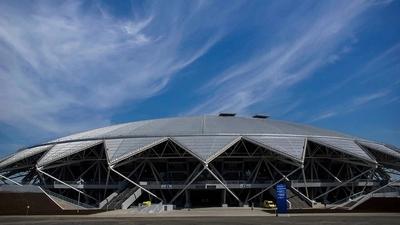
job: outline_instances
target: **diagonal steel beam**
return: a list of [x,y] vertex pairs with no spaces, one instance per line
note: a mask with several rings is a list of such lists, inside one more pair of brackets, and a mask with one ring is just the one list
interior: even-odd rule
[[305,171],[306,166],[308,166],[309,162],[308,161],[307,165],[303,166],[305,165],[302,166],[302,170],[301,173],[302,171],[303,181],[305,186],[305,190],[307,198],[311,197],[309,195],[308,186],[306,178]]
[[308,196],[305,195],[300,191],[292,186],[291,186],[290,190],[294,192],[298,195],[302,197],[303,199],[303,200],[305,199],[312,207],[313,203],[313,199],[312,201]]
[[[182,190],[177,193],[170,201],[170,204],[172,204],[186,189],[198,178],[205,169],[205,167],[199,171],[185,186]],[[193,174],[200,168],[198,167],[202,164],[199,164],[199,165],[193,172],[189,177],[189,178],[193,176]]]
[[257,164],[255,168],[249,177],[247,181],[248,182],[250,182],[251,179],[251,184],[255,184],[254,183],[258,175],[260,167],[261,167],[263,160],[264,159],[260,159]]
[[242,137],[240,136],[239,136],[229,143],[215,153],[211,157],[206,160],[206,163],[209,164],[215,159],[217,158],[226,151],[237,143],[241,142]]
[[209,170],[213,170],[216,175],[217,176],[218,176],[223,183],[227,183],[226,182],[224,178],[215,167],[211,164],[207,164],[207,166],[211,169]]
[[23,185],[7,177],[0,174],[0,177],[9,181],[19,186],[23,186]]
[[297,168],[288,174],[283,176],[283,177],[269,186],[258,193],[247,200],[249,201],[260,195],[283,180],[285,179],[285,180],[290,176],[296,172],[300,169],[302,168],[300,167]]
[[61,180],[60,180],[53,176],[43,171],[39,168],[37,168],[37,171],[40,173],[45,175],[58,182],[59,182],[64,185],[78,192],[79,193],[83,194],[83,195],[88,197],[96,201],[97,202],[99,201],[95,198],[76,188],[72,186]]
[[360,174],[344,182],[337,186],[314,198],[312,199],[314,200],[319,198],[327,194],[328,194],[333,191],[347,184],[367,173],[372,171],[373,170],[375,169],[373,168],[368,170],[367,170]]
[[324,166],[319,162],[317,161],[315,161],[316,163],[317,164],[326,172],[330,175],[337,181],[341,183],[343,182],[333,174]]
[[351,206],[350,209],[351,210],[352,210],[359,205],[367,200],[373,196],[373,194],[389,186],[390,186],[395,183],[400,181],[400,179],[396,180],[395,180],[384,185],[364,195],[364,197],[363,197],[357,201],[357,203]]
[[110,169],[117,174],[123,178],[136,186],[152,196],[158,199],[162,202],[163,200],[159,197],[153,193],[143,187],[130,179],[114,169],[111,165],[110,168]]
[[143,168],[140,166],[144,166],[142,167],[146,166],[144,165],[146,161],[147,160],[144,160],[140,162],[132,171],[132,172],[129,173],[127,177],[131,177],[131,175],[135,173],[139,168]]
[[[267,164],[268,164],[276,171],[286,180],[289,181],[288,177],[286,176],[288,175],[285,175],[271,163],[269,161],[265,160],[263,161]],[[299,168],[301,168],[300,166]]]
[[233,197],[239,201],[240,204],[241,202],[241,201],[227,186],[220,180],[216,174],[215,175],[208,166],[207,163],[204,168],[219,182],[222,184],[220,185],[224,185],[223,186]]

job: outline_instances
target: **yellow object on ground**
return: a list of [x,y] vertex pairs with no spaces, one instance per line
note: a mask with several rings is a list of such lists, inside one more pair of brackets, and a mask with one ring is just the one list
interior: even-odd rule
[[263,205],[265,208],[276,208],[276,204],[272,201],[266,200],[264,200]]
[[142,204],[143,206],[147,206],[145,207],[151,206],[152,202],[151,204],[151,201],[144,201]]

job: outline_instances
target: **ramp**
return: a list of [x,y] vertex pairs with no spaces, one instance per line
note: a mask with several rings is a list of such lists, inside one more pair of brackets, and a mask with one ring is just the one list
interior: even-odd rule
[[[310,204],[305,200],[289,188],[287,188],[287,194],[288,208],[293,209],[301,209],[312,208]],[[275,190],[276,189],[271,188],[270,190],[269,188],[269,192],[276,200]]]
[[[139,188],[135,186],[136,187],[129,187],[125,189],[121,192],[115,197],[107,204],[103,206],[103,209],[113,210],[118,209],[122,209],[123,207],[123,203],[125,203],[124,205],[125,209],[129,207],[141,194],[141,190],[139,194],[138,190]],[[130,201],[130,205],[129,203]]]
[[311,208],[311,206],[306,201],[301,198],[291,190],[289,189],[287,189],[287,196],[288,200],[291,204],[291,208],[294,209],[300,209]]
[[50,191],[48,190],[42,189],[44,193],[48,195],[48,197],[58,205],[64,210],[78,210],[95,209],[96,207],[80,202],[79,202],[75,200],[58,194]]

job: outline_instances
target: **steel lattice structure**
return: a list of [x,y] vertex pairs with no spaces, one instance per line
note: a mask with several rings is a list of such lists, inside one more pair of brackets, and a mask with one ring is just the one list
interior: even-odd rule
[[126,208],[144,200],[173,204],[179,207],[214,206],[220,205],[239,206],[246,204],[262,205],[263,201],[267,199],[274,200],[274,185],[284,182],[288,187],[288,203],[291,208],[301,208],[314,207],[319,204],[328,204],[331,208],[347,206],[353,207],[374,194],[382,192],[399,193],[398,182],[400,167],[400,151],[395,147],[318,128],[264,118],[248,118],[229,116],[201,116],[203,117],[171,118],[134,122],[97,129],[72,135],[21,150],[0,161],[0,178],[3,185],[36,185],[41,187],[49,196],[76,204],[83,208],[105,208],[109,209]]

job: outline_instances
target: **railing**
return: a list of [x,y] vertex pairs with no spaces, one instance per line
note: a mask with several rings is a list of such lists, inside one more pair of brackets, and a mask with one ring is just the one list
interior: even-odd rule
[[[83,186],[86,185],[106,185],[106,182],[102,183],[96,182],[85,182],[87,181],[80,183],[79,183],[75,181],[62,181],[70,185],[78,186],[83,185]],[[52,182],[55,184],[63,184],[57,181]],[[121,181],[120,183],[122,183]],[[111,185],[110,183],[109,185]]]
[[[137,182],[144,182],[148,185],[154,185],[158,184],[165,185],[169,185],[184,184],[184,181],[167,181],[159,182],[152,180],[142,180]],[[75,187],[83,188],[84,186],[91,185],[101,185],[105,186],[106,184],[107,183],[89,182],[78,183],[75,181],[62,181],[64,182]],[[314,179],[312,180],[308,180],[305,182],[310,183],[341,183],[337,181],[330,179]],[[226,184],[249,184],[249,180],[225,180]],[[200,181],[196,181],[195,185],[196,184],[220,184],[218,181],[214,180],[202,180]],[[366,179],[361,179],[353,181],[353,183],[358,182],[367,182],[372,183],[377,182],[379,181],[375,181]],[[274,180],[266,180],[263,182],[258,181],[258,182],[253,184],[270,184],[274,182]],[[290,180],[291,183],[299,183],[304,184],[304,180]],[[120,186],[124,184],[124,182],[121,182],[117,184],[109,184],[107,185],[112,186],[116,185]],[[54,185],[65,185],[59,182],[55,181],[54,181]]]
[[364,191],[360,191],[360,192],[355,193],[342,199],[340,199],[335,202],[334,202],[330,204],[335,205],[337,206],[333,206],[333,208],[337,208],[342,206],[340,205],[347,204],[349,202],[357,200],[357,199],[362,197],[364,195]]
[[[331,183],[333,182],[338,183],[342,183],[333,179],[314,179],[312,180],[306,180],[307,183]],[[368,179],[357,179],[353,181],[353,183],[358,182],[371,182],[371,183],[375,182],[379,182],[380,181],[376,181]],[[304,180],[289,180],[293,183],[304,183]],[[345,181],[346,180],[342,181],[345,182]]]
[[[398,182],[399,181],[392,181],[387,184],[372,191],[368,193],[359,192],[354,194],[348,198],[345,198],[345,200],[348,200],[341,203],[338,200],[335,204],[340,204],[333,207],[331,208],[333,209],[346,207],[350,210],[354,209],[356,207],[366,201],[372,197],[377,194],[381,194],[388,193],[387,189],[389,188],[394,189],[394,193],[398,193],[397,197],[398,196],[400,196],[400,188],[391,186],[391,184]],[[347,206],[351,203],[350,207]]]
[[301,192],[295,188],[291,187],[289,189],[291,192],[302,200],[306,202],[309,206],[313,207],[313,206],[315,202]]
[[78,206],[81,206],[85,208],[91,209],[98,208],[93,206],[82,202],[78,202],[77,200],[73,199],[70,198],[57,193],[51,191],[47,189],[43,189],[41,190],[45,191],[48,195],[53,196],[62,200]]
[[396,186],[393,186],[389,185],[382,188],[378,188],[380,189],[378,190],[374,193],[378,193],[393,192],[398,192],[400,196],[400,187]]
[[[140,183],[146,182],[145,186],[146,185],[183,185],[185,184],[184,181],[166,181],[162,182],[152,181],[140,181]],[[246,180],[227,180],[226,179],[225,184],[248,184],[250,183]],[[216,180],[203,180],[201,181],[197,181],[193,183],[194,185],[199,184],[221,184]],[[258,182],[253,184],[270,184],[273,182],[269,181],[267,181],[262,183]]]
[[140,188],[136,187],[131,189],[130,189],[129,193],[126,196],[124,201],[122,202],[121,207],[122,209],[126,209],[130,207],[141,195],[142,194],[142,190]]

